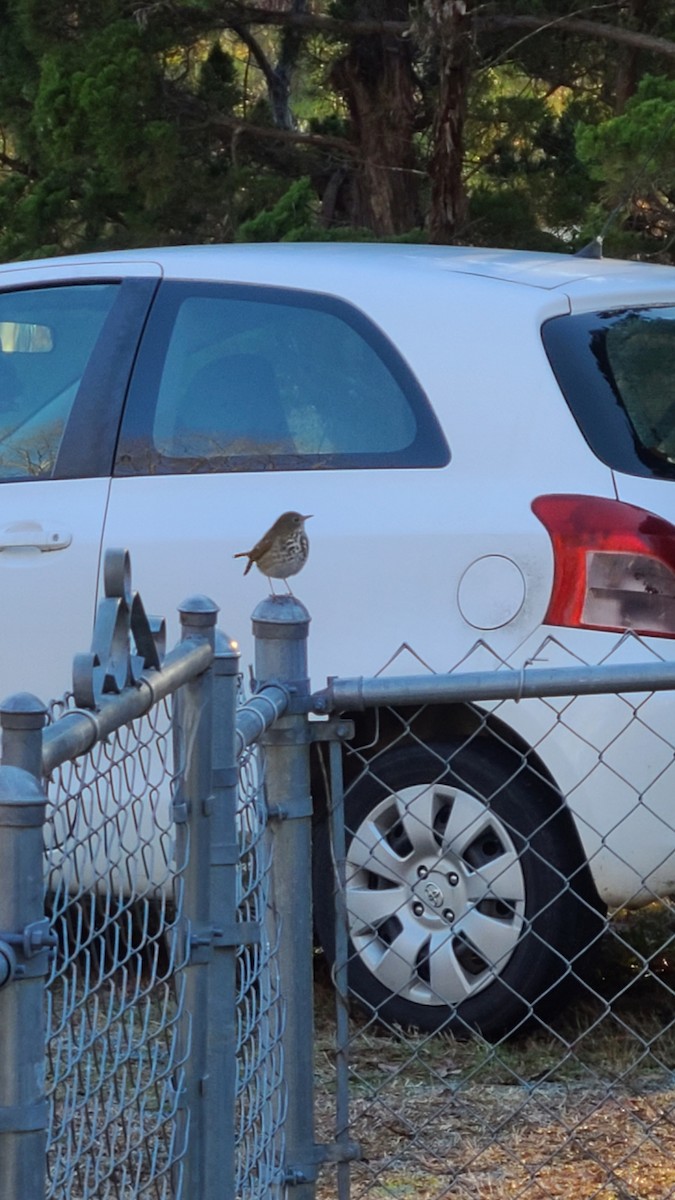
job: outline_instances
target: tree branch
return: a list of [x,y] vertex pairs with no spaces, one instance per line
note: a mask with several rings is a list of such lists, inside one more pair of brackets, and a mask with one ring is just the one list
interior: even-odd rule
[[675,42],[638,31],[581,18],[569,17],[558,17],[553,14],[534,16],[520,15],[506,16],[497,14],[476,18],[475,27],[484,31],[494,31],[512,29],[524,29],[539,33],[551,31],[561,31],[573,34],[621,44],[659,56],[675,59]]
[[210,7],[201,7],[192,13],[176,9],[171,0],[133,7],[133,15],[140,25],[146,25],[155,17],[162,20],[163,25],[173,24],[181,28],[193,27],[200,30],[233,28],[242,24],[263,26],[292,27],[312,33],[324,33],[335,36],[357,34],[363,36],[383,34],[410,36],[411,22],[388,20],[359,20],[339,19],[323,15],[294,11],[275,11],[235,2],[215,3]]
[[272,89],[276,82],[274,69],[258,41],[248,28],[248,22],[232,22],[229,26],[239,39],[249,50],[255,60],[267,83],[268,89]]
[[255,138],[265,139],[329,149],[333,149],[352,157],[358,156],[359,148],[345,139],[334,136],[312,133],[308,133],[271,126],[254,125],[244,119],[220,114],[207,122],[208,128],[221,132],[226,131],[230,134],[250,135]]
[[12,157],[4,152],[0,152],[0,168],[8,168],[12,173],[22,175],[29,179],[33,178],[32,173],[27,165],[21,161]]
[[[166,25],[172,23],[183,30],[191,26],[197,31],[231,29],[239,34],[243,25],[287,27],[336,37],[390,35],[402,37],[414,36],[415,22],[394,20],[340,19],[324,15],[293,11],[275,11],[235,2],[218,3],[196,10],[192,16],[183,9],[177,10],[170,0],[134,7],[134,16],[142,25],[157,17]],[[556,31],[622,44],[662,57],[675,59],[675,42],[643,32],[582,18],[563,16],[552,13],[535,16],[521,15],[487,14],[477,11],[473,18],[474,30],[487,33],[511,29],[529,30],[537,34]]]

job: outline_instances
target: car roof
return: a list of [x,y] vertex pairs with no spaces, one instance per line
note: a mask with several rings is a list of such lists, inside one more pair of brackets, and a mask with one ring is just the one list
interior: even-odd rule
[[585,294],[649,291],[655,287],[669,291],[675,284],[675,270],[671,267],[609,258],[596,259],[565,254],[479,247],[422,245],[401,243],[241,243],[235,244],[159,247],[107,252],[4,264],[1,270],[16,269],[36,270],[54,266],[108,264],[122,270],[125,264],[155,263],[167,278],[228,280],[279,283],[330,290],[336,278],[390,274],[440,277],[444,273],[473,276],[548,291],[560,289],[579,298]]

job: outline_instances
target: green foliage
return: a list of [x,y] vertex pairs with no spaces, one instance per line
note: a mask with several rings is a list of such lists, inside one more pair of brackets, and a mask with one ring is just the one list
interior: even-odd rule
[[510,65],[480,72],[474,82],[467,125],[467,157],[470,193],[469,239],[476,237],[484,244],[514,245],[520,248],[545,249],[569,248],[573,243],[583,216],[596,194],[596,185],[576,153],[575,130],[580,119],[605,113],[593,99],[576,97],[570,88],[551,91],[541,80],[532,79]]
[[256,216],[242,223],[238,233],[238,240],[252,242],[269,242],[287,240],[291,241],[300,240],[299,232],[313,225],[315,197],[310,180],[305,177],[294,182],[275,204],[271,208],[263,210]]
[[471,219],[467,240],[474,244],[546,251],[560,251],[568,248],[565,242],[554,234],[540,227],[535,209],[524,189],[513,185],[492,189],[482,187],[476,188],[471,195]]
[[611,253],[626,255],[656,254],[675,237],[675,80],[662,76],[644,75],[621,115],[613,116],[599,124],[579,123],[576,135],[578,155],[591,177],[598,181],[598,192],[602,208],[594,214],[599,223],[596,232],[606,226]]
[[230,111],[239,102],[240,92],[235,61],[232,54],[223,49],[219,42],[215,41],[211,47],[207,57],[201,68],[199,78],[198,95],[214,109]]
[[[438,93],[438,62],[423,37],[428,11],[422,0],[316,0],[313,11],[352,21],[366,18],[414,21],[400,70],[411,70],[400,144],[393,138],[364,184],[364,165],[379,147],[378,138],[358,141],[381,120],[395,127],[396,90],[379,88],[392,40],[345,31],[336,36],[252,25],[256,50],[210,24],[213,0],[185,0],[173,5],[134,4],[126,0],[0,0],[0,150],[0,255],[7,259],[98,248],[192,241],[372,240],[373,178],[405,179],[407,192],[391,228],[412,227],[397,240],[422,240],[432,191],[424,168],[433,160],[432,125]],[[620,116],[613,109],[617,68],[629,50],[595,39],[548,30],[540,35],[487,30],[471,41],[480,54],[473,63],[463,141],[469,217],[457,240],[533,248],[574,248],[599,232],[617,205],[608,240],[612,253],[661,253],[675,233],[675,84],[658,59],[642,56],[632,64],[640,83]],[[644,29],[675,38],[675,0],[644,0],[639,9]],[[304,141],[295,141],[287,122],[283,137],[274,138],[273,85],[282,89]],[[480,6],[482,12],[549,13],[548,0],[513,0]],[[578,14],[575,0],[556,0],[556,15]],[[619,6],[613,20],[635,21],[628,6]]]
[[[31,63],[31,114],[15,126],[17,153],[27,157],[28,167],[20,186],[11,188],[13,211],[9,221],[7,189],[0,194],[1,250],[43,248],[53,243],[74,246],[98,232],[115,229],[115,240],[124,239],[124,229],[148,218],[151,211],[161,204],[176,167],[176,136],[170,124],[161,118],[159,73],[141,47],[139,28],[130,22],[115,22],[85,38],[53,40],[47,49],[45,29],[34,39],[28,16],[41,17],[44,6],[34,1],[23,6],[22,28],[29,30],[24,42],[25,63],[36,43],[43,53]],[[0,109],[6,101],[6,83],[0,92]]]
[[577,146],[580,159],[586,164],[592,176],[603,182],[603,194],[613,200],[646,186],[656,186],[670,192],[675,185],[675,80],[662,76],[644,75],[634,96],[628,101],[624,113],[596,125],[580,123],[577,133]]
[[[272,242],[276,241],[297,242],[341,241],[346,242],[368,242],[378,240],[371,230],[361,227],[343,226],[338,228],[328,229],[320,224],[318,207],[315,190],[309,178],[305,177],[294,182],[271,207],[263,210],[254,217],[241,223],[236,240],[246,242]],[[424,242],[426,238],[423,230],[415,229],[392,240],[403,242]]]
[[[229,219],[227,156],[210,149],[202,120],[205,105],[229,112],[240,96],[231,57],[214,45],[195,75],[200,108],[179,120],[181,96],[174,80],[176,54],[161,33],[145,30],[131,17],[119,16],[126,6],[118,0],[98,0],[73,6],[50,0],[16,0],[16,21],[7,23],[0,38],[0,50],[15,68],[0,81],[0,111],[10,132],[12,151],[21,168],[0,183],[0,253],[5,257],[34,256],[54,249],[64,251],[187,240],[207,236]],[[180,80],[186,91],[193,85],[186,72]],[[219,197],[219,215],[212,211]]]

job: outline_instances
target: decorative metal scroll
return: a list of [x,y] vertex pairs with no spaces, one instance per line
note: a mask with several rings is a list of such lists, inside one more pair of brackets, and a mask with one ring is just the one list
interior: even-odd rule
[[111,549],[106,552],[104,560],[104,598],[99,602],[90,652],[77,654],[73,666],[73,691],[75,703],[80,708],[96,709],[106,695],[118,694],[126,688],[137,685],[144,671],[160,668],[166,650],[166,630],[164,618],[147,616],[139,594],[131,590],[131,566],[128,550]]

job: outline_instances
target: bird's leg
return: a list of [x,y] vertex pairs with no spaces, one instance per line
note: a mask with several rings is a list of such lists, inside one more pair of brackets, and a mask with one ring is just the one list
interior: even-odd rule
[[293,596],[293,598],[295,598],[287,579],[283,579],[286,586],[289,595]]

